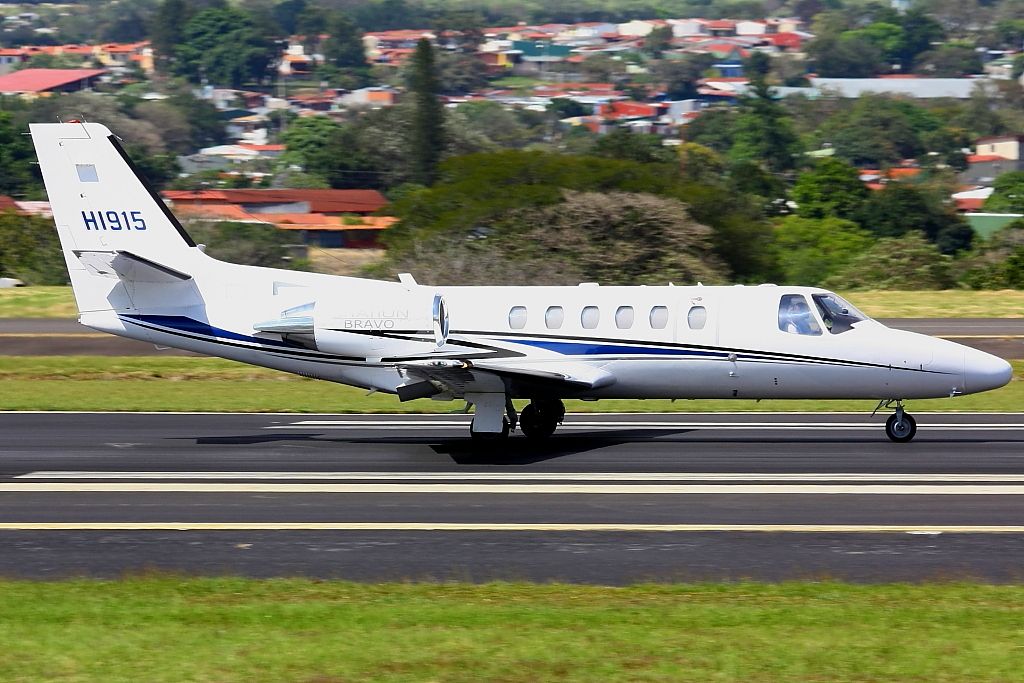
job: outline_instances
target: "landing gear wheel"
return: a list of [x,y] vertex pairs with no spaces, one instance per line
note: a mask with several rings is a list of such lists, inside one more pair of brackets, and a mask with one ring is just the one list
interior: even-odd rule
[[915,437],[917,429],[917,424],[915,418],[909,414],[900,410],[888,418],[885,429],[887,437],[894,442],[901,443],[909,442]]
[[528,439],[535,440],[541,440],[549,438],[554,432],[557,427],[558,421],[555,413],[539,409],[536,404],[531,402],[521,411],[519,422],[519,428]]
[[506,439],[509,435],[510,429],[510,425],[507,418],[502,418],[502,432],[478,432],[473,430],[473,425],[476,421],[471,422],[470,428],[471,436],[474,441],[498,441]]

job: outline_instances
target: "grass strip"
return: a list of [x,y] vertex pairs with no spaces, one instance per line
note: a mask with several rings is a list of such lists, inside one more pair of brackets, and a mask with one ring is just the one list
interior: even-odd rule
[[0,289],[0,318],[77,318],[78,314],[71,288],[66,286],[34,286],[4,289]]
[[[943,291],[862,291],[841,293],[868,315],[877,318],[1024,318],[1024,290],[975,291],[971,290],[947,290]],[[77,312],[70,287],[26,287],[0,290],[0,318],[76,318]]]
[[231,578],[143,577],[118,581],[0,582],[0,679],[10,683],[50,681],[101,682],[199,682],[484,681],[870,681],[971,682],[1019,680],[1024,634],[1024,587],[967,583],[864,585],[824,582],[640,585],[622,588],[550,584],[368,584],[290,579],[260,581]]
[[[446,413],[461,411],[464,402],[439,402],[426,399],[401,403],[396,397],[315,380],[220,359],[192,357],[106,357],[84,356],[32,357],[0,356],[0,410],[267,412],[323,413]],[[759,402],[751,400],[610,400],[594,402],[566,401],[569,412],[625,412],[644,413],[665,412],[828,411],[871,412],[876,402],[863,400],[767,400]],[[1015,380],[1005,387],[992,392],[949,399],[914,400],[907,403],[913,412],[1015,412],[1024,410],[1024,361],[1014,361]]]

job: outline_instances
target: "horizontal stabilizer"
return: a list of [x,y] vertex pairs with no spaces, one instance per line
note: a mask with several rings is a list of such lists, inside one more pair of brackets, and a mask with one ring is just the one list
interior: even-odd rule
[[127,251],[117,250],[115,251],[75,251],[74,253],[90,273],[106,277],[116,277],[128,282],[148,282],[153,283],[186,281],[193,279],[190,275]]

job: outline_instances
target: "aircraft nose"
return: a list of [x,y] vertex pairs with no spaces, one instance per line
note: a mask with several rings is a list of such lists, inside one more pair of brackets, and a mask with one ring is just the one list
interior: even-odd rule
[[999,388],[1005,385],[1011,380],[1013,372],[1012,367],[1008,362],[996,356],[974,349],[968,349],[965,353],[964,373],[965,379],[965,388],[968,393],[980,392]]

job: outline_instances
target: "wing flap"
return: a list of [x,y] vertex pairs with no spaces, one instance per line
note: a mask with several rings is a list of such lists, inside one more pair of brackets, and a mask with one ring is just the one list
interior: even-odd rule
[[575,362],[549,361],[526,363],[521,360],[511,361],[477,361],[449,359],[438,359],[426,361],[415,361],[399,364],[399,368],[408,376],[433,383],[456,396],[464,394],[470,384],[479,379],[478,375],[487,375],[508,379],[547,384],[564,385],[566,389],[574,391],[604,388],[615,383],[616,377],[606,370],[583,363]]
[[606,370],[585,363],[573,362],[553,362],[547,361],[535,363],[486,361],[482,362],[477,361],[473,363],[473,368],[505,376],[529,378],[562,382],[572,385],[578,389],[597,389],[610,386],[617,380],[614,375]]

